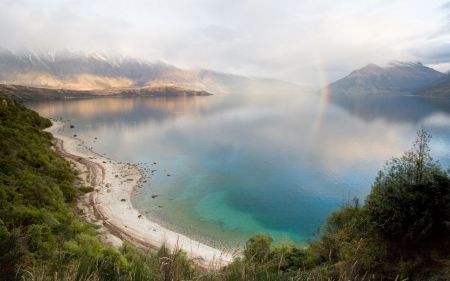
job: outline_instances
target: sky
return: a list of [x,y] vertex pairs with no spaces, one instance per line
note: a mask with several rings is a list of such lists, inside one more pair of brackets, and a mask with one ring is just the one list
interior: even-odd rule
[[425,0],[289,0],[129,0],[125,1],[107,0],[0,0],[0,47],[11,49],[28,48],[34,50],[53,50],[64,49],[90,51],[112,56],[117,55],[129,56],[150,61],[161,61],[186,69],[208,69],[237,75],[273,78],[318,88],[337,80],[371,62],[384,67],[390,60],[420,62],[441,72],[450,71],[450,1]]

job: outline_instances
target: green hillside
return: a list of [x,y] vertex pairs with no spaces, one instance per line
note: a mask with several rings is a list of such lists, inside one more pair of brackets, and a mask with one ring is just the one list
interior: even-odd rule
[[[150,280],[152,276],[159,274],[157,253],[148,255],[127,244],[119,250],[108,247],[103,247],[97,237],[95,228],[78,217],[68,205],[76,199],[76,191],[72,185],[77,173],[70,171],[70,164],[55,153],[51,148],[51,134],[41,130],[51,125],[50,121],[27,109],[14,100],[0,97],[0,280],[118,280],[126,275],[128,280]],[[190,267],[186,269],[189,274]]]

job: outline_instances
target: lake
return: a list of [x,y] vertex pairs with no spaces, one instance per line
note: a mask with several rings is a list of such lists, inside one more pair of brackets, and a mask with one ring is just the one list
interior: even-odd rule
[[96,152],[118,161],[137,164],[147,179],[142,188],[138,188],[132,196],[133,206],[168,228],[182,233],[211,245],[225,244],[230,246],[245,242],[250,236],[261,232],[269,234],[277,240],[288,238],[300,244],[313,237],[332,211],[356,197],[363,203],[378,172],[389,158],[398,157],[411,148],[417,130],[423,127],[433,135],[430,145],[432,156],[447,170],[450,166],[450,99],[407,96],[383,97],[348,97],[330,101],[328,97],[315,94],[236,94],[195,97],[162,98],[158,97],[106,98],[25,102],[26,106],[46,117],[62,118],[75,126],[72,130],[66,126],[65,132],[71,136],[75,134]]

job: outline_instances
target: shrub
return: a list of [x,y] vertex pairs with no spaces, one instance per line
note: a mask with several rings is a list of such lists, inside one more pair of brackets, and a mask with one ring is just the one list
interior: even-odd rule
[[262,234],[263,233],[250,237],[246,243],[245,250],[244,254],[247,261],[251,261],[261,263],[268,258],[270,251],[271,243],[273,242],[273,238],[270,235]]
[[84,193],[89,193],[95,190],[94,189],[94,188],[90,186],[81,186],[80,188],[79,186],[79,190]]
[[393,158],[387,162],[384,170],[379,172],[371,191],[366,200],[366,207],[369,214],[371,224],[375,230],[394,242],[411,242],[416,239],[422,241],[433,239],[442,232],[446,222],[450,221],[450,180],[439,164],[430,157],[428,143],[431,137],[426,131],[422,130],[418,133],[412,149],[408,151],[400,158]]
[[18,271],[21,263],[23,254],[20,248],[19,236],[19,232],[17,231],[10,233],[4,225],[3,221],[1,219],[0,222],[0,281],[9,281],[20,280],[20,276]]

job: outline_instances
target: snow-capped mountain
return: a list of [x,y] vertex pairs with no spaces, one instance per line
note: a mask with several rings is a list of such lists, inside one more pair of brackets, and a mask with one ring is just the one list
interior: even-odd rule
[[86,90],[129,87],[140,87],[160,85],[174,85],[196,90],[201,90],[218,93],[240,92],[250,88],[254,91],[271,89],[282,92],[291,91],[300,91],[304,89],[294,84],[271,79],[251,78],[232,75],[206,70],[191,71],[178,68],[160,61],[150,62],[123,56],[110,57],[92,52],[61,50],[50,52],[37,52],[26,49],[15,51],[0,48],[0,83],[23,85],[35,87],[58,88],[77,90]]

